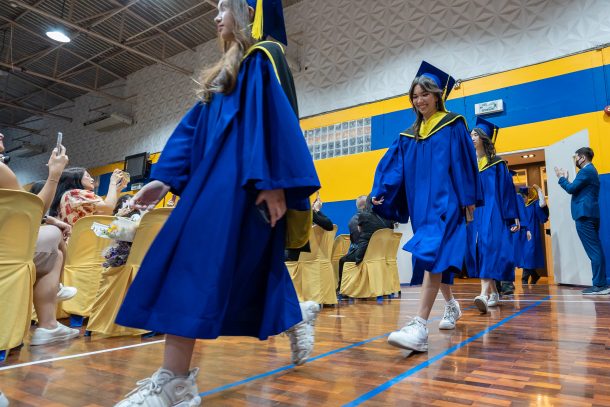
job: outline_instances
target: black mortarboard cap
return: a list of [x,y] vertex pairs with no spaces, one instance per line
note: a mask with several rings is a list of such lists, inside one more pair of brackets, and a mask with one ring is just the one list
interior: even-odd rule
[[247,0],[248,5],[252,7],[255,11],[254,21],[252,28],[252,37],[258,40],[263,40],[267,35],[272,37],[283,44],[287,45],[287,37],[281,0]]

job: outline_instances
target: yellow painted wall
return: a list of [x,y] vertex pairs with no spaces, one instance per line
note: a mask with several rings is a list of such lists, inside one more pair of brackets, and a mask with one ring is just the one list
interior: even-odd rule
[[[602,111],[505,128],[502,129],[503,136],[498,141],[497,147],[498,153],[539,148],[547,146],[584,129],[589,129],[591,146],[596,152],[595,164],[601,174],[610,172],[610,118]],[[610,47],[599,50],[590,51],[535,65],[465,81],[451,94],[450,99],[460,98],[494,90],[610,64]],[[376,166],[386,149],[369,152],[315,161],[315,165],[322,184],[322,195],[327,202],[349,200],[370,191]],[[301,127],[305,130],[411,108],[407,95],[301,119]],[[95,176],[110,172],[116,168],[122,168],[123,162],[92,169],[91,174]],[[157,161],[159,153],[150,155],[153,162]]]

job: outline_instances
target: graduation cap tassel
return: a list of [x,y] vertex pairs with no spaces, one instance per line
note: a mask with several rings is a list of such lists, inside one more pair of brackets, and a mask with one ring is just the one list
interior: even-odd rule
[[252,37],[257,40],[261,40],[263,37],[263,0],[258,0],[256,4],[255,14],[252,29]]

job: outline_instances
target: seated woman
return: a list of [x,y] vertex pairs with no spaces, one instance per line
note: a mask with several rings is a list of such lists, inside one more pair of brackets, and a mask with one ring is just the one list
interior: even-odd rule
[[372,200],[370,196],[367,196],[366,205],[362,211],[358,216],[358,226],[359,234],[355,245],[350,246],[350,249],[347,254],[340,259],[339,266],[339,278],[337,290],[339,292],[340,290],[344,264],[347,262],[356,262],[356,264],[361,263],[364,258],[369,242],[374,232],[378,230],[387,228],[392,229],[394,228],[394,222],[384,218],[372,211]]
[[[33,287],[33,301],[38,319],[38,326],[32,336],[30,345],[43,345],[74,338],[79,335],[79,331],[60,324],[56,319],[56,306],[60,276],[63,265],[63,255],[60,249],[64,239],[69,236],[72,227],[51,217],[45,217],[42,221],[38,236],[33,260],[36,268],[36,280]],[[65,153],[65,148],[61,145],[61,151],[53,150],[47,164],[49,173],[48,179],[38,194],[44,205],[44,211],[47,211],[53,198],[59,177],[68,162],[68,158]],[[15,175],[9,167],[0,161],[0,188],[18,190],[22,190]],[[4,151],[3,137],[0,133],[0,154]],[[72,296],[76,293],[75,289],[70,291]]]
[[83,217],[93,215],[111,215],[117,203],[120,191],[125,188],[129,181],[127,175],[119,170],[115,170],[111,177],[108,193],[105,199],[99,196],[94,193],[94,180],[85,168],[71,168],[64,171],[59,179],[59,184],[52,204],[50,210],[50,215],[57,217],[64,222],[72,225],[78,220]]
[[[64,286],[60,281],[57,296],[57,299],[59,302],[68,300],[72,298],[76,295],[77,291],[76,287],[72,287]],[[40,180],[31,184],[29,191],[37,196],[46,184],[46,180]],[[61,253],[63,257],[64,263],[62,263],[62,267],[61,271],[63,275],[63,264],[65,264],[65,259],[67,251],[66,242],[66,237],[60,241],[58,249]],[[52,222],[61,222],[53,217],[47,215],[44,219],[46,224],[52,224]],[[62,282],[62,277],[60,274],[60,280]]]

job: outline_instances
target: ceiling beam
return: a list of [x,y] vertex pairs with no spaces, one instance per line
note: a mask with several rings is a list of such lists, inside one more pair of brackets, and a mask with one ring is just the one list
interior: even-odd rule
[[[136,13],[131,10],[126,10],[126,13],[138,20],[149,27],[149,29],[153,29],[159,33],[164,37],[173,42],[185,50],[195,51],[189,47],[166,32],[158,27],[160,25],[164,23],[162,22],[156,25],[152,23],[143,17]],[[121,5],[115,0],[107,0],[116,5]],[[166,21],[172,21],[170,20],[176,17],[175,16]]]
[[[68,48],[63,48],[63,44],[61,45],[53,46],[34,55],[33,56],[29,56],[18,61],[13,62],[17,65],[30,64],[36,60],[40,59],[56,50],[62,49],[71,54],[82,60],[86,60],[86,58],[79,54],[73,51]],[[52,41],[46,37],[29,29],[18,23],[12,22],[13,25],[18,28],[49,43],[52,43]],[[93,62],[88,62],[93,65],[103,70],[113,76],[117,79],[125,79],[125,78],[106,68]],[[11,21],[4,17],[0,15],[0,19]]]
[[28,132],[40,135],[41,131],[39,130],[34,129],[21,126],[14,124],[4,123],[0,123],[0,127],[10,128],[14,129]]
[[184,68],[177,66],[138,50],[111,39],[99,33],[89,30],[64,19],[42,10],[36,8],[20,0],[10,0],[14,3],[23,8],[31,11],[41,16],[54,21],[72,29],[79,31],[99,40],[103,41],[134,54],[157,63],[178,72],[188,76],[192,75],[193,72]]
[[[29,14],[31,12],[28,10],[26,10],[14,18],[13,21],[18,21],[20,20]],[[45,0],[39,0],[31,6],[36,7],[37,7],[41,5]],[[3,29],[9,27],[10,23],[3,24],[5,25],[0,26],[0,29]]]
[[[199,20],[203,18],[216,11],[216,9],[212,9],[179,24],[167,30],[168,33],[171,33],[182,28]],[[130,41],[126,41],[126,44],[134,47],[148,41],[156,39],[160,37],[160,34],[155,34],[147,37],[134,39]]]
[[9,75],[20,81],[36,88],[42,91],[57,97],[64,100],[65,101],[71,101],[71,99],[50,90],[45,87],[28,80],[17,75],[13,72],[9,71]]
[[[165,24],[199,7],[205,3],[197,3],[197,4],[187,9],[180,12],[165,20],[153,25],[146,29],[141,31],[134,35],[126,39],[125,42],[131,41],[132,40],[151,30],[156,29],[160,26]],[[164,31],[160,32],[168,33]]]
[[128,9],[137,3],[142,0],[132,0],[125,5],[119,4],[121,3],[117,4],[119,7],[100,14],[94,16],[90,16],[85,19],[75,22],[78,24],[93,19],[100,17],[94,23],[85,25],[89,28],[92,28],[96,26],[122,12]]
[[0,100],[0,106],[4,106],[19,110],[21,110],[38,115],[47,116],[66,121],[71,122],[74,120],[69,117],[55,114],[44,110],[34,109],[26,107],[21,105]]
[[37,77],[54,82],[80,90],[84,92],[90,93],[94,93],[107,98],[117,101],[124,101],[125,99],[114,95],[108,94],[99,90],[76,84],[60,79],[56,78],[24,68],[0,62],[0,67],[4,67],[10,69],[14,71],[21,72],[25,74]]
[[[18,64],[26,63],[31,63],[51,53],[56,50],[65,47],[66,43],[59,44],[49,41],[49,39],[31,31],[23,27],[19,26],[21,28],[29,32],[34,35],[39,37],[52,44],[52,46],[33,55],[24,58],[16,62]],[[89,29],[93,28],[111,18],[115,15],[127,9],[142,0],[131,0],[129,3],[121,7],[106,13],[96,21],[89,25],[88,26]],[[79,37],[82,33],[78,33],[71,39],[74,40]],[[80,59],[85,59],[83,56],[77,55]],[[11,20],[5,18],[10,24]],[[115,76],[117,74],[111,73]]]

